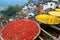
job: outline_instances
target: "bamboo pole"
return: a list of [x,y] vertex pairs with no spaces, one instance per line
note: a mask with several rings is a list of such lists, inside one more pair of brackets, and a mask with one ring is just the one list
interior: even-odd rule
[[41,30],[49,36],[53,38],[53,40],[57,40],[58,39],[47,32],[43,29],[41,27]]
[[5,40],[1,37],[0,35],[0,40]]
[[49,26],[55,29],[60,31],[60,28],[55,26]]
[[44,40],[43,38],[39,36],[39,39]]
[[1,21],[1,26],[3,29],[3,23]]
[[60,36],[59,36],[57,40],[60,40]]
[[8,23],[7,19],[6,22]]

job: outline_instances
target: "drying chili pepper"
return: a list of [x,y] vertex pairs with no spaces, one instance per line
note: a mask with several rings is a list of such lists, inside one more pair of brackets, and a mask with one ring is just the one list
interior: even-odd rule
[[29,20],[16,20],[16,21],[8,23],[2,31],[2,36],[4,39],[5,40],[33,40],[39,35],[40,31],[40,27],[36,22]]

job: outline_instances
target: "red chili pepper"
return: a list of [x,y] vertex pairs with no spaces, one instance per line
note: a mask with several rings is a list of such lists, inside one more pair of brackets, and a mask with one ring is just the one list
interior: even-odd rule
[[39,35],[40,31],[40,27],[36,22],[29,20],[16,20],[16,21],[8,23],[2,31],[2,36],[4,39],[5,40],[33,40]]

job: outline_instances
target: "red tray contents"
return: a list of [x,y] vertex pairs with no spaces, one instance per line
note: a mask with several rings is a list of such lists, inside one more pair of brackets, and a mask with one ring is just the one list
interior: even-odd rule
[[40,27],[36,22],[29,20],[16,20],[16,21],[8,23],[2,31],[2,36],[4,40],[34,40],[39,34],[41,30],[40,31]]

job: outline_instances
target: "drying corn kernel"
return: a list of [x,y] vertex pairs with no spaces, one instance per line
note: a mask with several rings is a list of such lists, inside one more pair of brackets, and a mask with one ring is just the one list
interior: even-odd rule
[[56,11],[50,11],[49,14],[52,15],[60,17],[60,12]]
[[60,8],[57,8],[54,10],[59,11],[60,11]]
[[35,17],[37,21],[38,21],[45,24],[59,24],[60,22],[60,18],[59,18],[55,16],[44,14],[40,14],[42,15],[38,15]]

